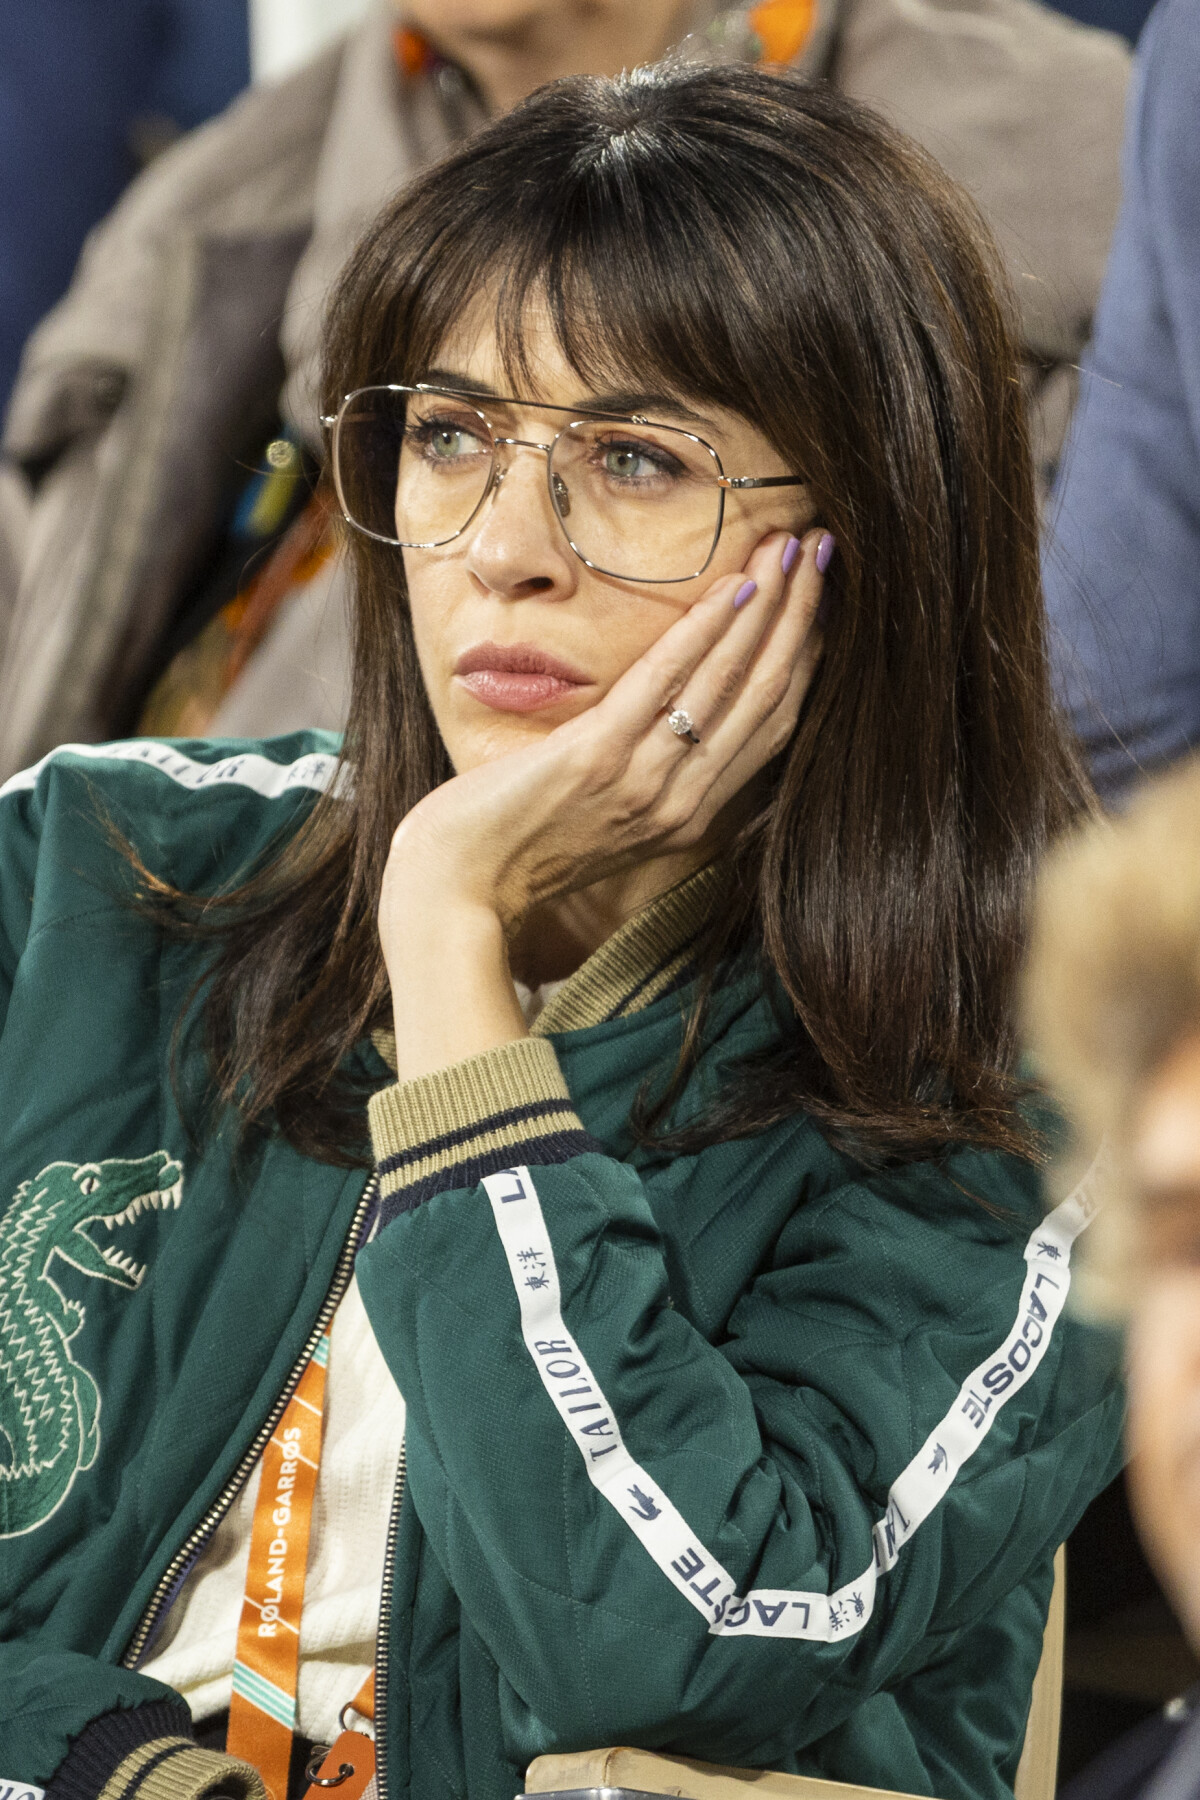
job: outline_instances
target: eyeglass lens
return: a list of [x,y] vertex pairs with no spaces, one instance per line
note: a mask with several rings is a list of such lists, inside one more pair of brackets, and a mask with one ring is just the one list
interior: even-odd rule
[[[703,570],[711,554],[721,519],[721,489],[715,484],[720,465],[708,447],[674,428],[608,419],[570,420],[567,414],[550,457],[549,486],[554,506],[574,550],[596,568],[627,580],[678,581]],[[343,505],[354,524],[380,538],[409,547],[433,547],[451,541],[463,531],[489,491],[497,452],[485,415],[462,397],[376,388],[355,395],[342,414],[337,443],[337,474]],[[495,424],[499,434],[544,442],[552,433],[508,422],[507,416]]]

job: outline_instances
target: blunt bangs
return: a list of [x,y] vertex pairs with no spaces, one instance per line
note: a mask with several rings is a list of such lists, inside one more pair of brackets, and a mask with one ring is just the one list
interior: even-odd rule
[[[525,348],[531,309],[545,310],[564,358],[586,389],[651,381],[683,400],[709,402],[745,416],[787,457],[815,434],[810,395],[835,379],[852,408],[870,400],[853,377],[857,359],[845,343],[845,296],[855,296],[859,325],[902,312],[903,272],[860,231],[843,229],[843,216],[863,211],[863,187],[881,187],[868,168],[847,170],[841,133],[821,129],[824,113],[842,114],[845,103],[795,76],[724,69],[711,93],[694,70],[678,64],[608,82],[576,77],[536,96],[403,194],[375,228],[345,277],[330,323],[336,354],[327,367],[325,410],[333,411],[344,392],[376,382],[421,380],[435,364],[450,323],[483,301],[491,308],[501,359],[514,392],[527,393],[533,378]],[[813,128],[798,135],[782,160],[780,127],[799,108]],[[762,121],[752,128],[730,87],[748,90]],[[337,324],[351,312],[357,335],[349,345]],[[876,371],[885,382],[889,361],[881,346]],[[680,117],[680,86],[687,88],[687,117]],[[787,395],[787,424],[780,424],[780,393]]]

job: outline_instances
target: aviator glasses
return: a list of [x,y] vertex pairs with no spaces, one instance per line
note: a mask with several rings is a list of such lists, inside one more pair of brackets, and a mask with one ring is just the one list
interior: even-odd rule
[[[590,570],[639,583],[683,582],[703,573],[711,561],[722,529],[726,491],[804,485],[803,476],[728,477],[716,450],[697,434],[642,418],[481,396],[432,385],[369,386],[347,394],[336,415],[322,419],[332,431],[332,471],[339,504],[347,523],[374,540],[399,547],[432,550],[461,537],[502,482],[511,456],[521,448],[545,454],[549,499],[573,552]],[[483,408],[526,409],[565,420],[549,442],[503,434]]]

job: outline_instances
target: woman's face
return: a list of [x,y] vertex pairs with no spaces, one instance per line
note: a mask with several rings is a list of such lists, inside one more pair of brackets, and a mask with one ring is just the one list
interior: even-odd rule
[[[640,584],[595,573],[573,553],[549,497],[546,456],[538,450],[504,448],[505,474],[463,535],[437,549],[403,551],[416,646],[432,710],[455,769],[461,772],[526,744],[598,702],[623,672],[718,578],[740,570],[755,545],[772,529],[799,530],[812,520],[805,487],[727,493],[723,529],[713,560],[702,576],[669,585]],[[653,392],[657,383],[625,377],[620,395],[583,393],[546,324],[532,320],[526,340],[532,379],[520,409],[498,406],[486,396],[511,393],[492,328],[467,318],[444,340],[430,383],[476,391],[496,434],[548,443],[567,418],[544,410],[551,405],[631,412],[697,433],[718,451],[726,475],[792,474],[765,438],[742,417],[711,406],[689,408]],[[629,545],[630,567],[637,566],[638,544]]]

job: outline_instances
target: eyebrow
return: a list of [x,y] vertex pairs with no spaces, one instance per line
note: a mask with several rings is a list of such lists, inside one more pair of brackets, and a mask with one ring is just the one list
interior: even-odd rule
[[[712,420],[688,406],[677,396],[661,391],[615,389],[572,402],[559,410],[588,413],[613,413],[625,416],[647,416],[654,413],[665,413],[712,430],[715,426]],[[451,370],[434,368],[423,378],[427,385],[445,387],[481,398],[515,400],[520,404],[535,407],[539,402],[503,395],[488,383]]]

